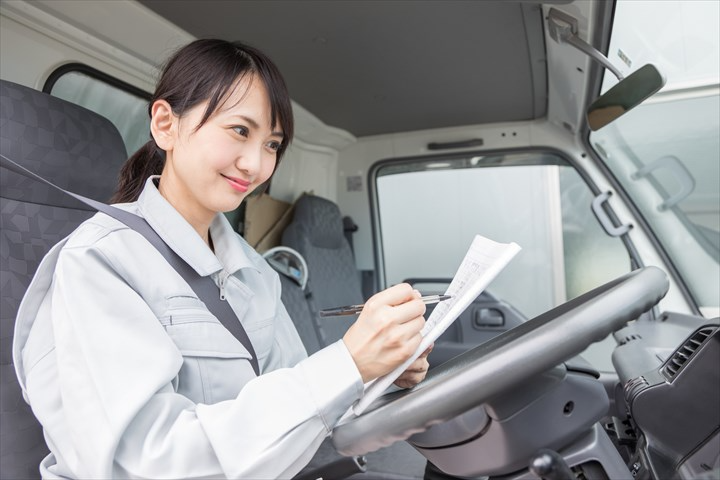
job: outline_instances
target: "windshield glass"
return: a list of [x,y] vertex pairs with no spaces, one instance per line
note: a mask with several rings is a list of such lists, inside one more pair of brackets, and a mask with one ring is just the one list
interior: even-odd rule
[[[608,58],[625,76],[648,63],[653,63],[668,80],[661,91],[627,114],[590,135],[590,143],[612,171],[630,196],[682,277],[701,312],[709,319],[719,315],[720,294],[720,1],[676,1],[648,2],[633,0],[621,0],[617,2]],[[617,79],[606,71],[602,87],[603,92],[617,84]]]
[[[480,234],[498,242],[517,242],[523,249],[488,287],[488,292],[510,304],[529,319],[631,270],[630,257],[619,238],[605,235],[593,216],[588,214],[593,197],[591,190],[571,164],[555,153],[540,151],[460,154],[449,156],[397,160],[375,164],[378,244],[382,247],[379,264],[386,286],[406,281],[425,286],[453,277],[475,235]],[[444,293],[446,288],[422,293]],[[437,190],[442,195],[428,195]]]

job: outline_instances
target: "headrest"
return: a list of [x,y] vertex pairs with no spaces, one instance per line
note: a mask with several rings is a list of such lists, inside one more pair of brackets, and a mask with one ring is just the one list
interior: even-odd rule
[[313,195],[304,194],[296,201],[293,223],[299,224],[312,245],[323,248],[335,249],[340,248],[345,240],[343,228],[343,220],[339,209],[337,205],[331,201],[324,198]]
[[[17,163],[63,188],[98,201],[107,202],[116,189],[119,171],[127,156],[122,136],[110,121],[96,113],[48,94],[0,79],[0,152]],[[4,168],[0,177],[0,190],[3,198],[46,205],[75,208],[83,208],[80,203],[47,186],[26,178]]]
[[293,249],[285,246],[280,246],[269,249],[262,255],[266,260],[277,272],[286,276],[291,279],[303,289],[305,289],[309,275],[307,264],[305,260],[300,253]]

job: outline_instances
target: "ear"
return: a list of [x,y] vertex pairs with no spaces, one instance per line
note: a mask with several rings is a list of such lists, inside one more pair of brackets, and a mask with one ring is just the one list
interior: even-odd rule
[[150,127],[151,133],[158,147],[168,152],[172,150],[177,137],[177,126],[179,118],[174,114],[171,107],[167,101],[163,100],[156,100],[151,107],[151,118]]

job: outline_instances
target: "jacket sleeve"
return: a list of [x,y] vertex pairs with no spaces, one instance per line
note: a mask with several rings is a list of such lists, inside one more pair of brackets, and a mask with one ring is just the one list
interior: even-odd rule
[[247,382],[237,397],[210,405],[196,404],[176,393],[173,386],[183,362],[182,356],[146,302],[124,279],[120,269],[98,248],[65,248],[60,256],[53,283],[51,313],[55,337],[61,407],[69,432],[55,432],[52,424],[44,427],[62,457],[80,477],[184,478],[218,476],[233,478],[290,478],[308,462],[322,440],[344,412],[362,394],[362,382],[342,340],[289,368],[281,368]]

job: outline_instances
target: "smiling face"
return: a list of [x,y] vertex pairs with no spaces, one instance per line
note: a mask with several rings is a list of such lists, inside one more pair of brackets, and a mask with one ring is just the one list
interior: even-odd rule
[[256,188],[270,178],[274,170],[283,136],[277,125],[271,126],[271,106],[265,85],[254,75],[240,80],[227,98],[202,126],[198,128],[208,103],[200,103],[180,118],[173,114],[166,102],[158,101],[153,104],[151,127],[158,146],[167,152],[166,159],[160,182],[160,192],[206,240],[208,227],[216,213],[234,210]]

